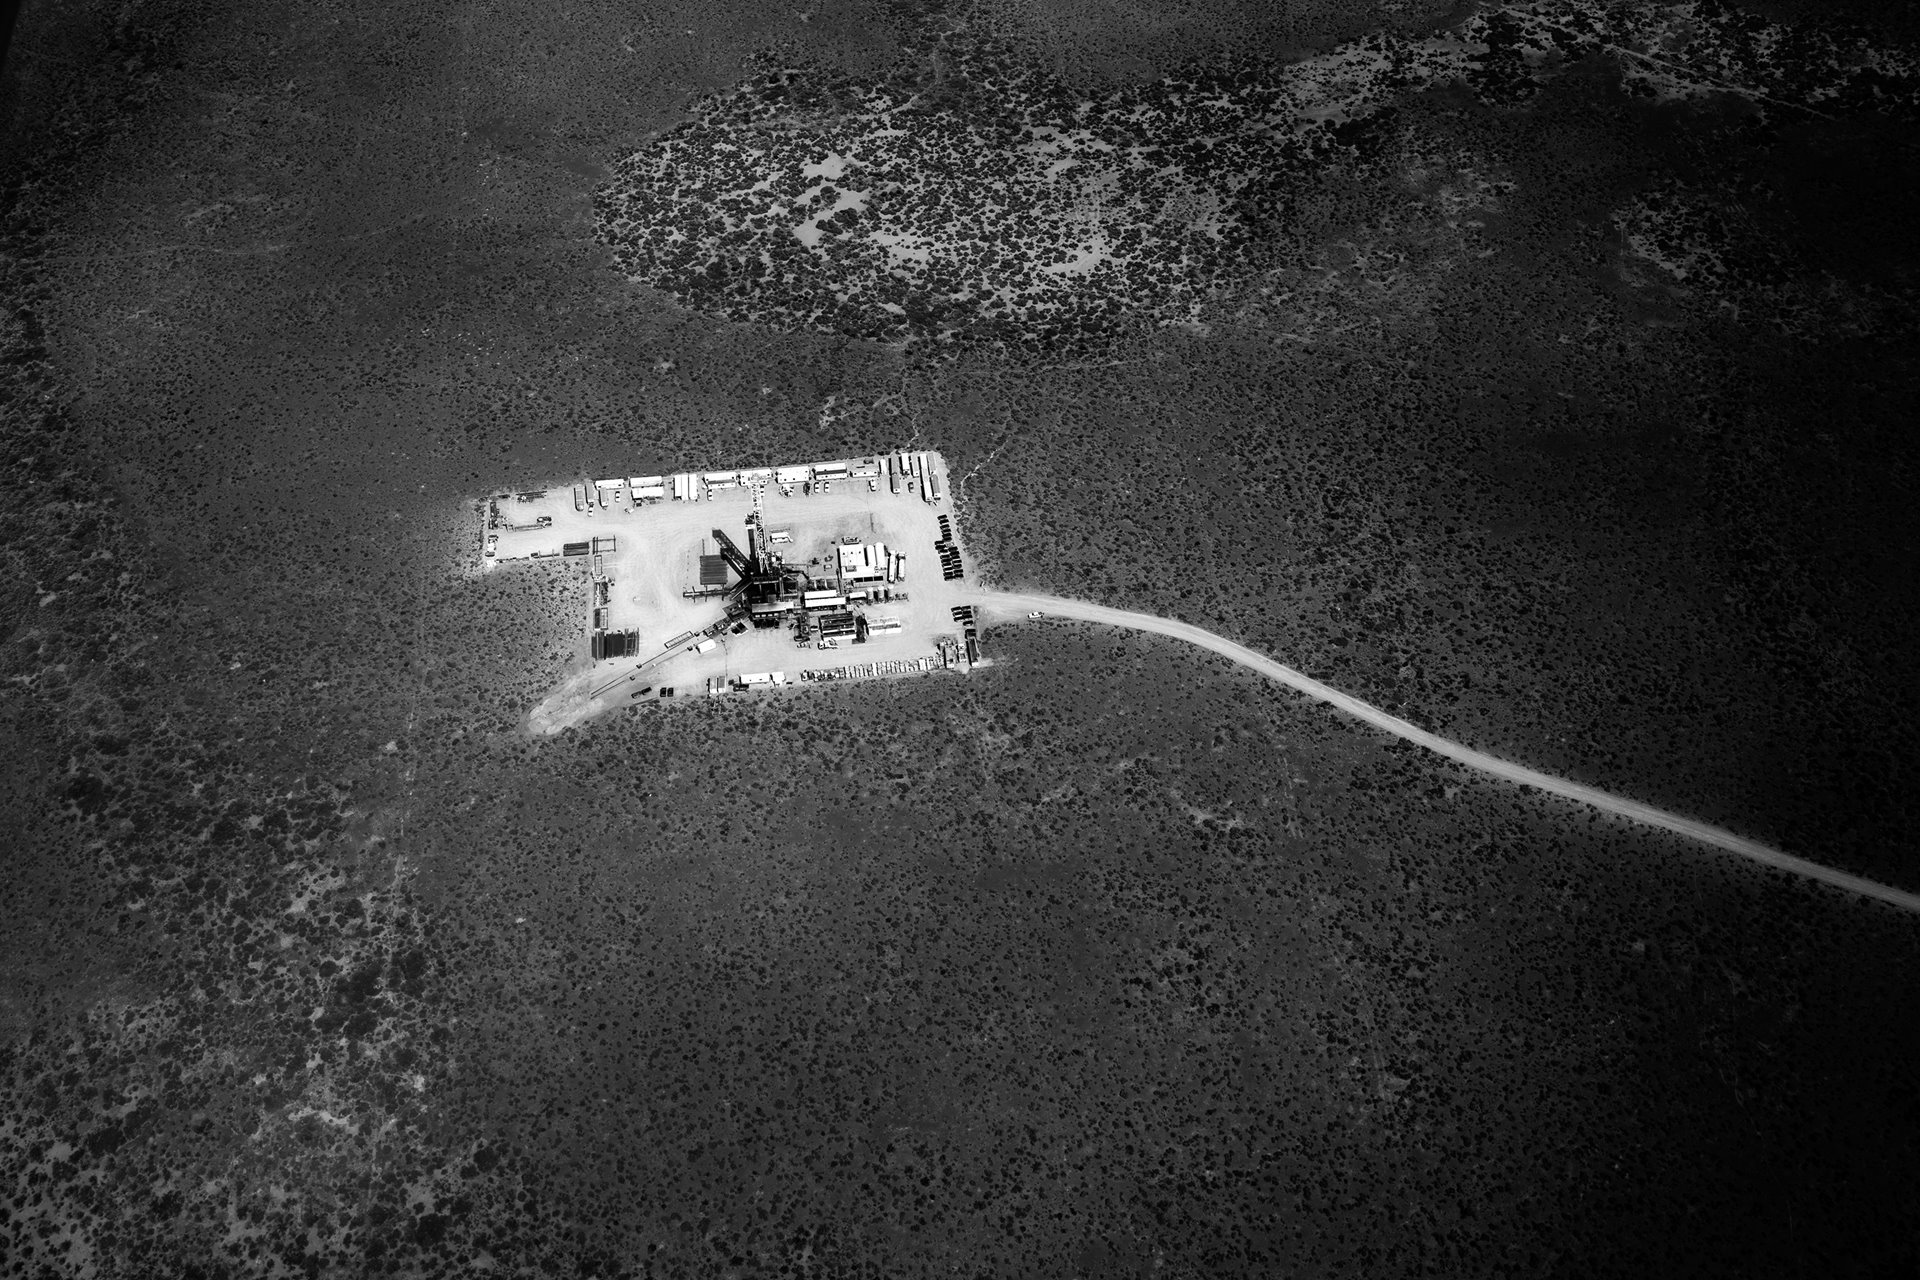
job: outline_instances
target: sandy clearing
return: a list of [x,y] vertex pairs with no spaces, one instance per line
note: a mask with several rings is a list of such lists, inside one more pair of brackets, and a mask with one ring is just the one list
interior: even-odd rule
[[1724,829],[1495,757],[1433,734],[1254,651],[1198,627],[1179,621],[1080,601],[1035,594],[976,590],[971,597],[980,608],[1019,618],[1032,611],[1149,632],[1183,640],[1223,656],[1397,736],[1476,770],[1529,786],[1722,849],[1774,868],[1914,912],[1920,912],[1920,895],[1788,854]]

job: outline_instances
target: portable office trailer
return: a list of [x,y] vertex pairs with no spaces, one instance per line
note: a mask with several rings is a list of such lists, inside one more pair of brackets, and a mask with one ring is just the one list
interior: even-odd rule
[[804,482],[811,478],[811,468],[803,466],[778,468],[774,473],[775,479],[780,485],[789,485]]

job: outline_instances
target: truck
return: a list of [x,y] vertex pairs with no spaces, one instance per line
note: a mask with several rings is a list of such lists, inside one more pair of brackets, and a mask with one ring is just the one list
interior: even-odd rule
[[584,487],[579,485],[573,485],[572,490],[573,502],[577,513],[585,510],[584,493]]

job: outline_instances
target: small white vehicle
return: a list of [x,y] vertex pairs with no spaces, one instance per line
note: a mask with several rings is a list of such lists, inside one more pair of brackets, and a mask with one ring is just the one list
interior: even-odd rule
[[1028,616],[1029,620],[1039,620],[1045,616],[1042,612],[1035,611],[1029,613]]
[[877,482],[873,479],[868,479],[867,486],[870,492],[877,492]]

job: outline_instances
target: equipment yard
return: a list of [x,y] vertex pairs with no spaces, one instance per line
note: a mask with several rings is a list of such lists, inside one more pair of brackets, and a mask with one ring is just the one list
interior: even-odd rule
[[917,451],[772,467],[588,480],[486,499],[483,562],[489,571],[523,562],[584,564],[588,581],[579,606],[592,666],[542,705],[567,724],[602,707],[669,696],[761,689],[806,681],[964,669],[980,661],[973,616],[962,588],[969,566],[948,502],[945,461],[935,452]]

